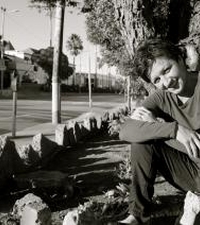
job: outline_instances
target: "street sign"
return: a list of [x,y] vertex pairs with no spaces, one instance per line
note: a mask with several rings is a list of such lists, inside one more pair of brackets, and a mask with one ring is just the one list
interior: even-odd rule
[[15,71],[13,71],[11,75],[11,88],[13,92],[16,92],[17,90],[17,79],[18,77]]
[[0,59],[0,71],[5,71],[6,70],[5,61],[4,59]]

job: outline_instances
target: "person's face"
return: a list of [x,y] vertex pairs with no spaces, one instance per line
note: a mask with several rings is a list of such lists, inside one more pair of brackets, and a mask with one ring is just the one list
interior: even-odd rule
[[150,74],[150,79],[152,83],[156,86],[156,88],[168,91],[175,94],[179,94],[182,92],[185,85],[187,71],[182,59],[181,58],[178,62],[165,56],[162,56],[157,58],[153,64],[152,67]]

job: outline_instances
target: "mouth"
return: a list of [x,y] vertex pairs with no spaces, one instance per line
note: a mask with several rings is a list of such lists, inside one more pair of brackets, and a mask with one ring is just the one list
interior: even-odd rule
[[172,79],[168,87],[168,89],[177,89],[179,86],[178,80],[176,79]]

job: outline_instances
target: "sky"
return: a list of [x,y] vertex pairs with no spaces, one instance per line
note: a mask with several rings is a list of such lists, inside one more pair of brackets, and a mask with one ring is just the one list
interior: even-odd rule
[[[39,12],[37,8],[33,8],[29,7],[31,5],[29,0],[0,0],[0,7],[6,8],[4,24],[4,39],[10,41],[16,50],[24,50],[28,48],[33,48],[37,49],[46,48],[50,45],[50,18],[46,11]],[[63,51],[68,57],[71,64],[72,62],[72,58],[67,50],[66,46],[66,42],[72,33],[77,34],[80,36],[83,42],[83,46],[84,48],[82,53],[76,60],[77,64],[80,64],[80,68],[87,71],[89,66],[89,53],[90,51],[91,65],[91,70],[94,70],[94,58],[96,47],[87,40],[85,20],[85,15],[78,13],[78,11],[66,8],[65,13],[64,27],[63,44]],[[0,30],[2,33],[2,11],[1,9],[0,26]],[[54,19],[52,23],[54,24]],[[53,31],[54,33],[54,26]],[[53,36],[52,39],[53,42]]]

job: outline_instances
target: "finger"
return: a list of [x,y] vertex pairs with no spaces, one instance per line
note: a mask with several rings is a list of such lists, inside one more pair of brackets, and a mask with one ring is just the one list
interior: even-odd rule
[[186,143],[185,145],[187,152],[190,158],[191,157],[193,156],[192,151],[192,150],[189,144]]
[[140,107],[140,110],[144,113],[148,115],[152,115],[152,112],[144,107]]
[[198,144],[200,144],[199,140],[195,140],[194,145],[195,143],[196,152],[197,156],[195,157],[200,158],[200,145]]
[[150,114],[140,109],[136,111],[135,110],[135,114],[142,116],[147,116],[145,117],[150,116]]
[[145,115],[145,113],[139,109],[135,110],[132,114],[133,116],[137,115],[140,116]]
[[151,112],[142,107],[138,107],[135,111],[139,113],[148,115],[148,114]]
[[194,142],[190,142],[191,152],[191,153],[194,158],[198,158],[199,157],[198,150],[198,149],[195,143]]
[[144,107],[139,107],[141,110],[147,113],[151,113],[152,112]]
[[195,143],[199,150],[200,148],[200,135],[197,133],[195,133],[195,135],[194,139]]
[[200,134],[196,132],[196,134],[199,140],[200,140]]
[[132,119],[141,120],[141,116],[136,114],[133,115],[132,114],[130,118]]

